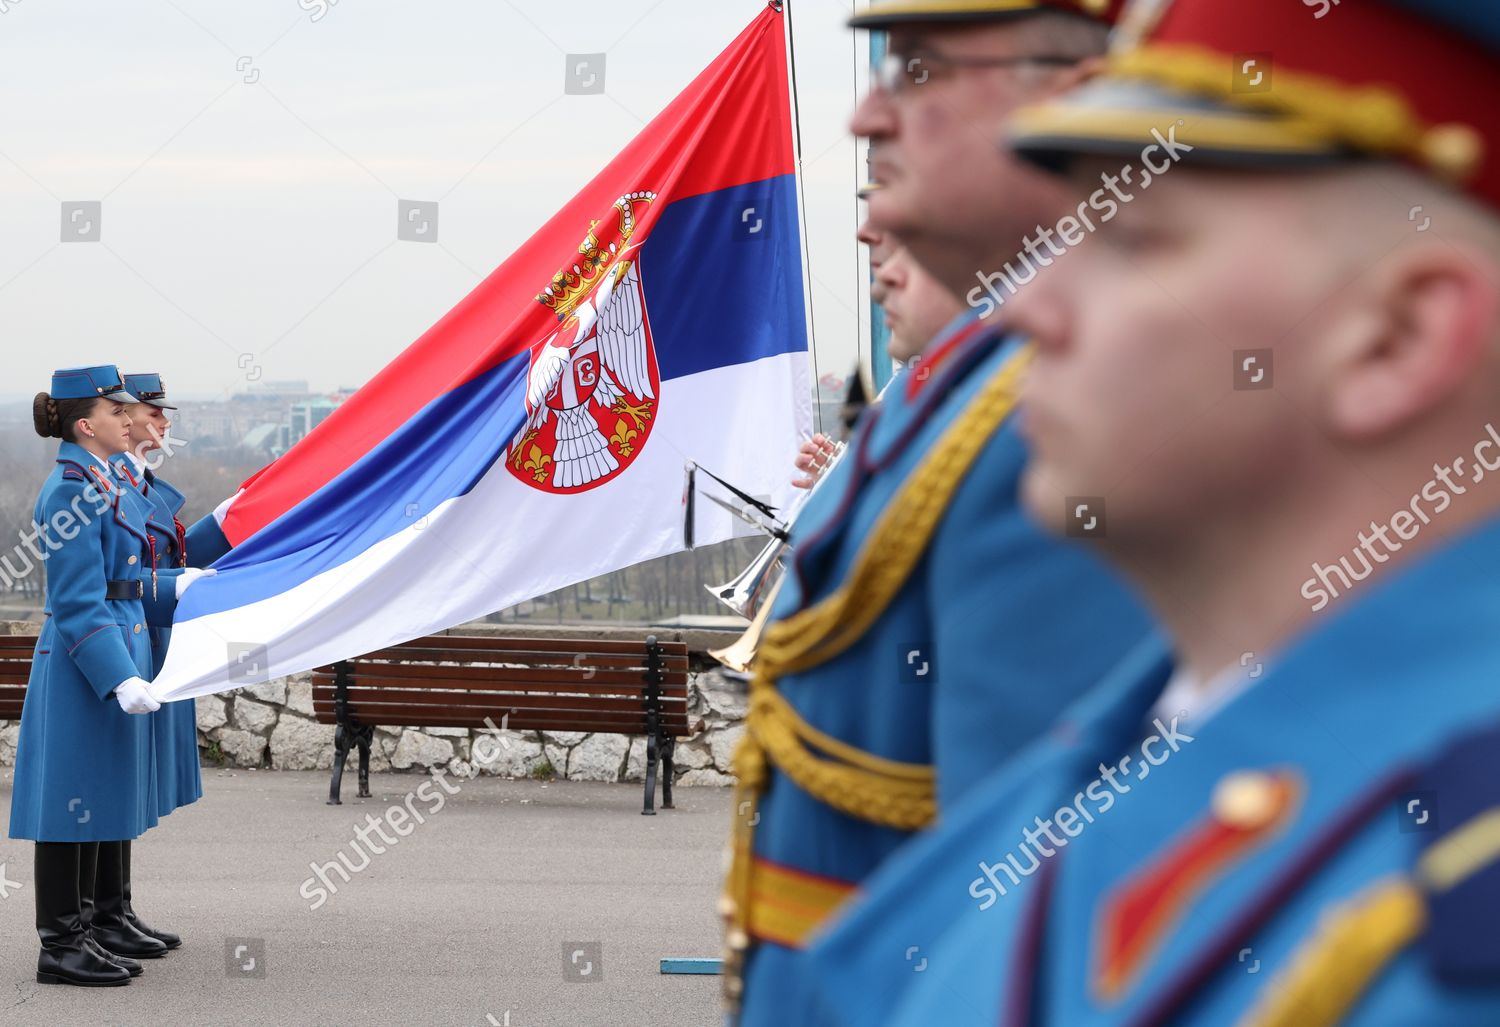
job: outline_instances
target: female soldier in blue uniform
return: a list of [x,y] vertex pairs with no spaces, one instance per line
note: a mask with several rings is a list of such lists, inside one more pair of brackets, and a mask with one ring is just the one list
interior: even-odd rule
[[[63,369],[53,375],[51,391],[34,398],[34,424],[39,435],[62,439],[56,465],[44,484],[33,512],[48,550],[46,619],[34,654],[17,750],[9,836],[35,841],[36,924],[42,945],[37,972],[38,982],[104,986],[128,983],[133,971],[109,955],[106,944],[127,931],[118,875],[100,875],[96,896],[82,895],[83,866],[96,857],[98,843],[134,838],[157,823],[152,721],[127,715],[158,710],[144,679],[153,670],[147,623],[170,623],[181,572],[168,571],[154,579],[145,573],[150,550],[143,507],[108,462],[128,447],[131,420],[124,405],[134,401],[114,366]],[[83,921],[84,902],[92,897],[96,908],[92,939]]]
[[[160,449],[172,423],[168,412],[177,408],[168,402],[159,373],[124,375],[125,387],[138,402],[127,410],[131,417],[130,447],[114,459],[115,466],[143,498],[152,573],[159,575],[162,568],[201,567],[223,554],[213,539],[223,537],[211,515],[203,520],[212,526],[197,525],[189,532],[176,517],[185,503],[184,495],[155,473],[145,455]],[[169,703],[149,716],[153,722],[156,773],[157,815],[163,816],[202,797],[202,788],[194,703],[188,702]],[[118,865],[124,900],[124,917],[137,931],[160,945],[148,944],[136,939],[119,939],[126,947],[112,950],[123,955],[149,955],[154,948],[174,949],[182,945],[178,934],[149,927],[133,911],[131,879],[132,846],[129,840],[100,844],[100,873],[108,877]],[[171,635],[170,627],[152,626],[149,631],[152,656],[152,677],[161,672]]]

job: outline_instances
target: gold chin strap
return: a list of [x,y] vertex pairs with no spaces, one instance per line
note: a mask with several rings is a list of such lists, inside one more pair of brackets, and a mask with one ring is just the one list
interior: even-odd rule
[[852,817],[906,832],[921,829],[933,820],[935,812],[934,768],[876,757],[817,730],[803,720],[775,687],[779,678],[824,664],[856,643],[885,611],[917,565],[960,483],[985,445],[1016,406],[1021,378],[1032,356],[1028,348],[1017,353],[979,391],[893,498],[862,548],[843,586],[819,603],[769,626],[758,654],[744,736],[732,760],[736,777],[735,814],[731,838],[732,860],[720,909],[727,922],[724,980],[726,998],[734,1009],[741,995],[743,957],[748,948],[754,827],[759,818],[755,807],[773,764],[808,795]]

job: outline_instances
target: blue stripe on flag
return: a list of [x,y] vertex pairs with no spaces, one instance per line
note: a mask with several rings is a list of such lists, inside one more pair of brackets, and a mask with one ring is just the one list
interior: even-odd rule
[[680,200],[665,210],[641,251],[641,276],[662,380],[808,348],[802,284],[801,251],[794,176],[787,175]]

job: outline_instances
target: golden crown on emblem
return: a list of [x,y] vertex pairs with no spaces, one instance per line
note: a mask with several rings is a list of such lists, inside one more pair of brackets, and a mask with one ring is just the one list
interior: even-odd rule
[[621,196],[613,205],[619,216],[619,236],[606,247],[601,245],[595,231],[601,222],[591,221],[590,230],[578,248],[579,260],[570,268],[558,272],[547,287],[535,297],[538,302],[554,311],[558,321],[564,321],[595,287],[618,258],[635,230],[637,222],[636,204],[647,205],[655,199],[655,194],[647,191],[638,191]]

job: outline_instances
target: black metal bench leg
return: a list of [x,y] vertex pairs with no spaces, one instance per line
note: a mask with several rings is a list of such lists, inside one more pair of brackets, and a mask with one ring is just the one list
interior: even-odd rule
[[658,742],[655,734],[647,734],[646,739],[647,748],[643,815],[655,815],[654,803],[658,765]]
[[335,747],[328,805],[342,805],[340,794],[342,777],[346,760],[353,742],[352,733],[345,725],[340,724],[336,728],[334,743]]
[[369,785],[369,772],[371,752],[371,747],[373,739],[373,726],[367,725],[361,727],[357,733],[357,741],[359,757],[358,778],[358,797],[371,797]]
[[675,738],[670,735],[664,734],[661,740],[662,786],[662,809],[675,809],[672,794],[674,775]]

